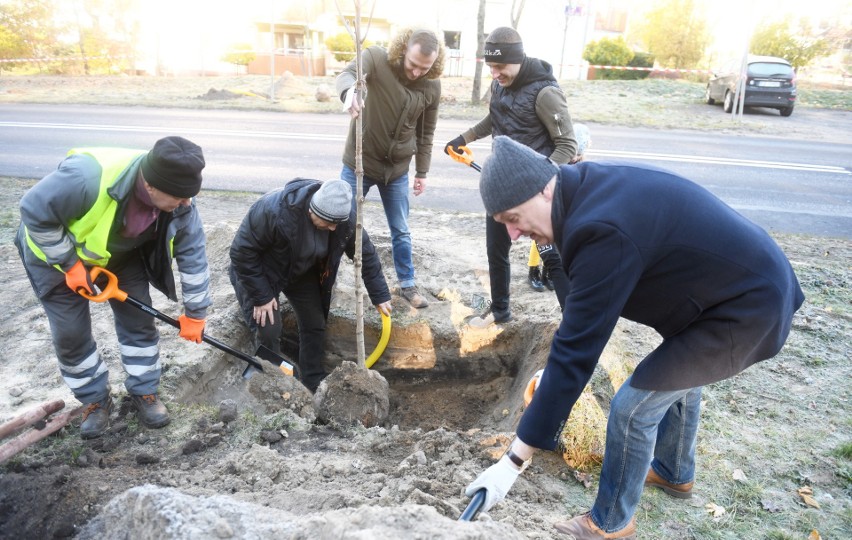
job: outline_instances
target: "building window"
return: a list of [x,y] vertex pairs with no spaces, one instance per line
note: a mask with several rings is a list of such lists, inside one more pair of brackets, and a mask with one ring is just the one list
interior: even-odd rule
[[627,12],[615,10],[606,10],[608,11],[598,12],[596,16],[595,26],[595,30],[609,32],[622,33],[626,30],[627,16]]

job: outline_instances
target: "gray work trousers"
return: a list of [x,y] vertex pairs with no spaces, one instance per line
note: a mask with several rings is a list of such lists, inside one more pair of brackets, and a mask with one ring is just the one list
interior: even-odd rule
[[[90,301],[72,291],[63,283],[48,291],[40,300],[49,320],[54,348],[58,358],[61,375],[78,400],[85,404],[101,401],[108,396],[110,390],[107,366],[98,352],[96,343],[92,335]],[[109,300],[120,350],[122,365],[126,373],[125,387],[130,394],[137,395],[153,394],[157,392],[161,371],[158,343],[159,335],[152,316],[128,304],[115,300]],[[141,302],[150,305],[151,301],[148,282],[141,260],[134,254],[129,254],[122,262],[112,262],[106,267],[118,277],[119,288]]]

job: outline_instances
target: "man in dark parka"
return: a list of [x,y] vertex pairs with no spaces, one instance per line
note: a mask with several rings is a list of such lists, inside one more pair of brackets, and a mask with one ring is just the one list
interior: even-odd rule
[[597,497],[589,513],[555,524],[557,530],[583,539],[636,537],[634,516],[644,485],[652,485],[678,498],[689,498],[695,476],[695,451],[702,386],[734,376],[752,364],[775,356],[788,338],[794,313],[805,300],[789,261],[768,234],[700,186],[668,171],[632,163],[588,163],[558,167],[546,158],[506,137],[498,137],[481,174],[480,191],[487,212],[506,225],[512,240],[524,235],[543,243],[556,242],[570,283],[562,319],[537,389],[517,428],[517,435],[506,454],[467,488],[469,495],[485,487],[487,508],[503,498],[536,449],[556,449],[566,419],[592,374],[619,316],[652,327],[664,338],[661,344],[641,361],[613,398],[607,427],[606,448]]
[[[237,232],[230,249],[230,278],[247,322],[251,328],[256,330],[261,344],[279,354],[282,324],[278,304],[278,294],[283,292],[295,312],[299,333],[299,351],[298,364],[302,383],[313,393],[327,374],[323,366],[326,322],[330,308],[332,291],[343,254],[354,258],[356,215],[351,203],[351,188],[342,179],[323,182],[306,179],[295,179],[282,188],[266,194],[252,205]],[[390,293],[382,271],[381,263],[367,232],[363,230],[362,257],[362,277],[371,300],[380,312],[389,315],[391,311]]]

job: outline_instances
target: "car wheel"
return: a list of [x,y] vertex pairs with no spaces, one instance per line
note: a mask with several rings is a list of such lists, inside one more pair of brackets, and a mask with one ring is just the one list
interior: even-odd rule
[[788,107],[780,109],[780,115],[783,117],[788,117],[792,115],[794,107]]
[[707,104],[711,105],[715,104],[715,99],[712,98],[711,95],[710,85],[708,84],[706,89],[705,96],[705,100]]

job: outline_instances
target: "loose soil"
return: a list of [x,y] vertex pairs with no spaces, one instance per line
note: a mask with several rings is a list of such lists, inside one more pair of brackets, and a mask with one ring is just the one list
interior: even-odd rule
[[[247,381],[240,376],[246,364],[213,348],[181,341],[170,327],[161,326],[162,396],[172,412],[172,424],[158,431],[141,428],[127,400],[111,316],[105,305],[92,305],[96,338],[107,364],[118,409],[107,436],[86,442],[79,438],[79,419],[0,466],[0,538],[556,538],[552,523],[587,510],[595,498],[597,469],[573,470],[555,453],[540,453],[503,503],[469,523],[456,521],[468,501],[463,488],[503,452],[523,409],[522,390],[530,375],[544,365],[550,339],[561,315],[553,293],[534,293],[525,282],[527,242],[512,247],[514,323],[482,331],[464,325],[488,296],[483,215],[414,210],[411,219],[416,268],[432,304],[425,310],[412,310],[394,289],[392,335],[387,350],[372,368],[389,382],[389,419],[372,428],[320,422],[308,390],[270,365]],[[790,341],[778,357],[705,389],[695,499],[682,503],[654,491],[644,493],[638,513],[639,538],[804,538],[815,528],[826,538],[849,538],[850,492],[850,300],[852,245],[846,240],[781,235],[778,240],[792,261],[809,298],[796,316]],[[44,313],[31,291],[12,242],[17,220],[17,202],[33,180],[0,179],[0,263],[6,279],[2,291],[0,421],[5,421],[45,401],[60,398],[73,408],[77,403],[60,379]],[[257,194],[202,192],[197,201],[207,232],[214,304],[208,323],[208,334],[248,352],[250,340],[225,271],[229,244],[240,220]],[[577,433],[591,429],[601,436],[609,398],[624,376],[657,342],[650,330],[622,320],[586,393],[597,412],[597,423],[572,423]],[[354,270],[345,259],[334,295],[328,334],[328,368],[354,360]],[[366,205],[365,219],[393,288],[390,240],[380,206]],[[382,322],[369,304],[365,309],[367,355],[378,340]],[[292,348],[295,330],[285,302],[285,349]],[[175,317],[180,306],[155,296],[155,307]],[[814,491],[810,502],[796,491],[806,486]],[[715,516],[706,509],[712,503],[725,512]]]

